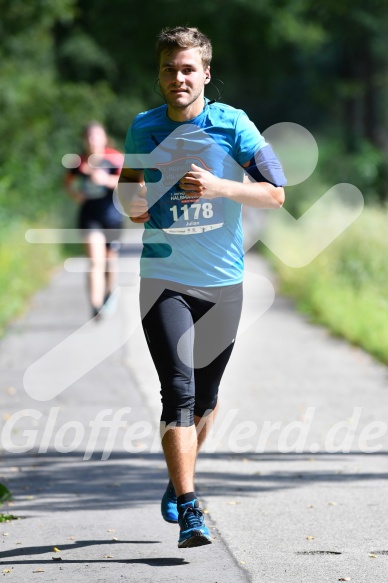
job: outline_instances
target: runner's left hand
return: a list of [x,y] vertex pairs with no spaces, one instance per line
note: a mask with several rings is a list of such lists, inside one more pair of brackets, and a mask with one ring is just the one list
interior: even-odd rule
[[210,199],[222,196],[222,186],[223,180],[215,176],[210,172],[194,164],[190,164],[192,169],[184,175],[180,181],[180,186],[183,190],[194,194],[199,197]]

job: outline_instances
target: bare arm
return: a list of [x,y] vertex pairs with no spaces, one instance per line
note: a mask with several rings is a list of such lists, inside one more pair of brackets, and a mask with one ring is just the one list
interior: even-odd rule
[[[180,183],[181,189],[197,193],[199,197],[210,198],[224,197],[239,203],[258,208],[280,208],[283,204],[285,196],[283,187],[278,187],[266,182],[253,182],[245,179],[243,183],[225,179],[218,178],[211,173],[192,163],[192,170],[183,177]],[[249,166],[249,161],[244,167]]]
[[90,173],[90,177],[93,182],[98,185],[104,186],[108,188],[113,190],[117,186],[119,177],[117,174],[108,174],[105,170],[98,168],[93,168]]
[[[104,186],[113,190],[117,185],[119,176],[116,174],[109,174],[101,168],[91,168],[87,167],[88,172],[83,172],[83,174],[88,175],[91,181],[98,185]],[[70,173],[66,173],[64,181],[65,189],[72,199],[80,203],[84,202],[86,198],[82,191],[76,188],[75,189],[76,180],[76,176]]]
[[75,188],[75,182],[76,176],[70,173],[65,174],[64,183],[65,189],[69,196],[76,202],[81,203],[85,201],[85,197],[82,193],[82,192]]
[[[146,193],[147,191],[144,180],[144,172],[140,170],[135,170],[123,167],[121,172],[117,187],[118,197],[122,206],[133,223],[144,223],[148,221],[150,217],[148,210],[148,204],[146,198]],[[133,185],[138,185],[135,190]],[[126,186],[130,183],[130,187]]]

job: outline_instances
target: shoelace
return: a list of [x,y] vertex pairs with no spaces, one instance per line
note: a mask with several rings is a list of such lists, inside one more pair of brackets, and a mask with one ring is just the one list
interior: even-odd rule
[[183,524],[185,528],[183,529],[190,528],[198,528],[202,527],[204,522],[202,510],[199,508],[187,507],[184,511],[180,520]]

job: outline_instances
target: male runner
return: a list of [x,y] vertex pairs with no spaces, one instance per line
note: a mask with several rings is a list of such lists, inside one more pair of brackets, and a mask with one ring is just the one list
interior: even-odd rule
[[[162,515],[166,521],[180,523],[179,547],[191,547],[212,543],[195,493],[194,471],[197,454],[214,419],[219,384],[232,350],[241,312],[243,267],[241,212],[242,204],[258,208],[278,208],[283,204],[285,179],[280,165],[270,147],[244,112],[223,104],[210,101],[204,97],[204,88],[210,81],[210,65],[212,50],[210,40],[196,28],[178,27],[162,30],[157,41],[160,91],[167,104],[137,116],[127,135],[126,154],[138,154],[137,162],[125,163],[119,182],[119,198],[132,221],[144,224],[141,272],[140,304],[145,336],[161,382],[162,409],[162,445],[171,481],[162,499]],[[244,169],[253,179],[244,181]]]

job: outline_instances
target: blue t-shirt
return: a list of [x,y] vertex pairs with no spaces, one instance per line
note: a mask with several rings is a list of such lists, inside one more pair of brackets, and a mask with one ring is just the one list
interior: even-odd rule
[[140,275],[146,278],[159,278],[194,286],[221,286],[241,283],[243,276],[243,239],[241,215],[241,204],[223,197],[208,199],[202,197],[198,199],[179,188],[179,181],[194,163],[210,171],[218,177],[243,182],[244,171],[241,165],[251,160],[260,149],[267,145],[262,135],[244,112],[224,104],[205,102],[204,110],[196,117],[186,122],[174,122],[167,117],[167,105],[139,114],[128,132],[125,145],[126,158],[125,167],[144,169],[150,220],[144,224],[143,249],[141,260]]

